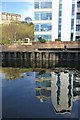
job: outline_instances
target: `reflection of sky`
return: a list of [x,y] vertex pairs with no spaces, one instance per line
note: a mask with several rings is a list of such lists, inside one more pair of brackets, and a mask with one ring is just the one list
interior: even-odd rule
[[[37,100],[35,96],[36,96],[36,92],[35,89],[36,85],[35,78],[35,73],[37,72],[25,72],[24,74],[23,72],[23,76],[25,77],[17,79],[14,81],[2,80],[7,82],[3,82],[3,109],[4,113],[3,114],[7,113],[6,114],[6,116],[7,116],[11,117],[15,115],[15,116],[24,117],[22,116],[27,117],[36,117],[40,118],[38,117],[51,118],[61,118],[59,117],[67,118],[69,117],[76,118],[77,115],[78,117],[78,101],[73,101],[73,102],[72,106],[73,105],[72,109],[71,114],[55,114],[55,111],[53,106],[52,105],[51,101],[46,101],[42,103]],[[54,91],[53,94],[54,96]],[[7,98],[7,102],[6,100]]]

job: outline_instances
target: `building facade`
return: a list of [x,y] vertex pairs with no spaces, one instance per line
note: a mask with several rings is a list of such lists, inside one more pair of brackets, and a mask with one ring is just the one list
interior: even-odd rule
[[0,18],[0,24],[6,23],[7,24],[8,24],[12,21],[20,21],[21,19],[21,15],[17,14],[13,14],[4,12],[1,12],[0,15],[1,20]]
[[79,40],[80,36],[80,0],[55,0],[57,1],[53,0],[34,0],[34,22],[35,26],[34,29],[35,41],[37,41],[39,37],[41,37],[47,41],[55,41],[55,39],[60,39],[62,41],[72,41]]

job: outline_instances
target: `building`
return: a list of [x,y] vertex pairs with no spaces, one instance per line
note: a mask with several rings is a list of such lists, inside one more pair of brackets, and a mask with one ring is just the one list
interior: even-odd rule
[[35,26],[34,29],[35,29],[34,33],[35,37],[35,41],[37,41],[39,37],[41,37],[47,41],[55,41],[55,39],[60,39],[62,41],[72,41],[79,40],[80,38],[80,0],[43,0],[45,1],[41,0],[34,0],[34,22]]
[[3,12],[1,14],[0,12],[0,16],[1,20],[0,18],[0,24],[7,23],[8,24],[12,21],[20,21],[21,19],[21,15],[17,14],[14,14]]

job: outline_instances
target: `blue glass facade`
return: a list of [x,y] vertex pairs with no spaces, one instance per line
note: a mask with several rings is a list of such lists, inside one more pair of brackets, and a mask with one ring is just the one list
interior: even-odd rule
[[76,31],[80,31],[80,25],[76,25]]
[[35,41],[38,41],[38,38],[42,37],[41,38],[46,40],[47,41],[51,41],[52,37],[52,35],[48,35],[44,34],[46,35],[35,35]]
[[52,13],[50,12],[35,12],[34,15],[34,19],[37,20],[52,20]]
[[62,0],[59,0],[59,13],[58,26],[58,39],[61,39],[61,28],[62,16]]
[[79,40],[80,42],[80,21],[79,23],[80,19],[80,1],[78,1],[77,4],[77,8],[78,10],[76,16],[76,20],[78,21],[76,25],[76,31],[78,34],[77,33],[76,38],[77,42]]
[[34,7],[35,9],[39,9],[39,2],[35,2]]
[[51,31],[52,29],[52,24],[50,23],[46,23],[48,24],[35,24],[35,31],[41,31],[39,32],[44,31]]
[[52,8],[52,2],[35,2],[34,7],[35,9],[39,9],[48,8]]
[[77,13],[77,19],[80,19],[80,13]]
[[75,0],[72,0],[72,11],[71,24],[71,41],[73,41],[74,31],[74,24],[75,12]]
[[77,8],[80,8],[80,1],[78,1],[77,4]]

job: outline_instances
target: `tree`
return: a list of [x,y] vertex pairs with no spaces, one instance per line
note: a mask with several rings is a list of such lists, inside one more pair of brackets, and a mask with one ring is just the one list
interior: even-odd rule
[[2,29],[2,37],[0,33],[0,38],[2,38],[2,41],[0,41],[1,43],[8,44],[12,43],[13,41],[17,41],[21,39],[22,40],[28,37],[29,38],[32,40],[34,39],[34,25],[33,24],[29,24],[20,22],[14,22],[14,21],[9,24],[3,24],[0,26]]

